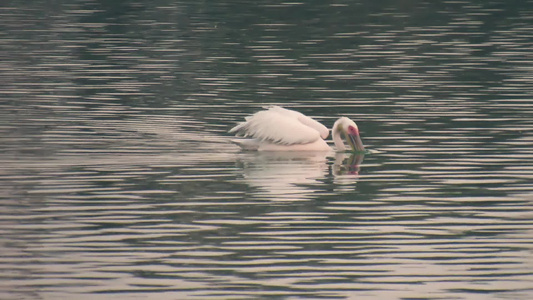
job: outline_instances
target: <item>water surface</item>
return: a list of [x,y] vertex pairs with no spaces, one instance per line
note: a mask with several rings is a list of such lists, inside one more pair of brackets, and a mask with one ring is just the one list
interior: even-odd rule
[[[0,299],[438,299],[530,299],[533,294],[533,150],[533,106],[531,5],[524,1],[444,1],[439,4],[416,1],[308,1],[304,2],[188,1],[71,1],[59,3],[10,1],[0,7],[0,97],[0,197]],[[282,105],[309,114],[329,127],[341,115],[356,120],[369,153],[363,156],[329,153],[245,153],[229,142],[228,129],[264,105]]]

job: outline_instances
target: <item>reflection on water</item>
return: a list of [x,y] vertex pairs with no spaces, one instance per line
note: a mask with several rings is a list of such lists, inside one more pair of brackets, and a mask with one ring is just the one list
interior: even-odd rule
[[240,155],[237,161],[239,165],[238,174],[242,174],[244,182],[250,187],[260,189],[248,197],[271,198],[280,201],[291,201],[308,200],[316,196],[317,191],[311,187],[320,182],[350,184],[355,185],[362,160],[365,155],[361,154],[314,152],[295,152],[279,153],[275,152],[255,153],[251,152]]
[[339,153],[335,153],[335,161],[333,170],[333,173],[339,177],[339,175],[347,175],[358,176],[360,171],[360,167],[362,163],[364,158],[364,154],[357,154]]
[[[533,278],[533,189],[531,41],[531,8],[516,1],[444,1],[432,4],[413,1],[308,1],[304,2],[180,1],[69,1],[59,3],[11,1],[0,7],[0,79],[0,201],[0,299],[251,299],[264,298],[347,299],[531,299]],[[229,142],[228,129],[261,106],[274,104],[291,107],[330,126],[341,115],[356,120],[370,152],[363,156],[342,153],[245,153]]]

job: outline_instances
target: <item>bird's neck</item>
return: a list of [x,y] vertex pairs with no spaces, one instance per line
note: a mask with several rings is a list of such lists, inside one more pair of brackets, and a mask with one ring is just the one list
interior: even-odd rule
[[337,148],[337,151],[345,151],[346,149],[346,147],[342,138],[341,131],[342,130],[339,130],[338,126],[335,126],[332,131],[332,139],[336,148]]

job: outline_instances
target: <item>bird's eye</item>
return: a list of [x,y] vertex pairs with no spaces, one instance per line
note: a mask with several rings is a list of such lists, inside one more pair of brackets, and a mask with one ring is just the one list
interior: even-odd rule
[[348,126],[348,130],[349,134],[354,135],[358,135],[359,133],[359,132],[358,128],[357,128],[353,126]]

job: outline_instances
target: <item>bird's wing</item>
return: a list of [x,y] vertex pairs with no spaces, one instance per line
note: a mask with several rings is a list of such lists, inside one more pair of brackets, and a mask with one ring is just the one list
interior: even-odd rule
[[[305,117],[304,115],[294,111],[284,109],[280,107],[272,107],[267,110],[260,111],[251,116],[247,117],[245,122],[240,123],[228,132],[247,137],[252,137],[260,140],[287,145],[311,143],[321,138],[321,133],[314,128],[309,126],[301,121],[300,115]],[[321,124],[315,121],[316,123]]]
[[314,129],[317,130],[322,138],[325,139],[329,136],[329,132],[328,128],[319,122],[299,112],[292,110],[286,109],[278,106],[274,106],[269,108],[271,109],[269,110],[273,110],[280,113],[280,114],[284,114],[297,118],[301,123]]

